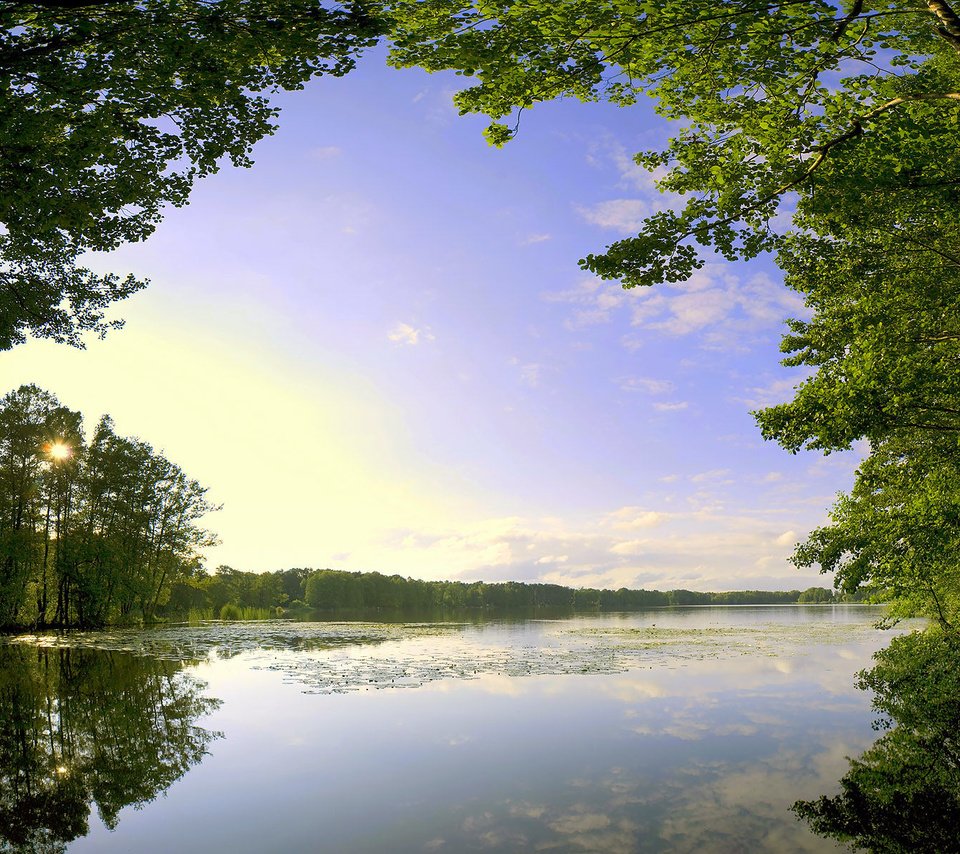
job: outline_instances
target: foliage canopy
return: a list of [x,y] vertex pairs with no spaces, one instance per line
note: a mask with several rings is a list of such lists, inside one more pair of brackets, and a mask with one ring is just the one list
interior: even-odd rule
[[18,625],[91,627],[122,620],[151,619],[170,594],[171,585],[179,578],[192,573],[199,564],[199,550],[215,541],[198,523],[214,507],[205,499],[206,490],[165,457],[140,440],[118,436],[109,417],[102,417],[88,445],[84,439],[81,414],[61,405],[52,394],[27,384],[0,398],[0,628]]
[[[893,237],[899,247],[926,246],[937,237],[923,230],[955,207],[960,106],[960,20],[947,3],[855,3],[849,8],[828,2],[666,0],[655,4],[642,0],[483,2],[397,0],[389,5],[395,20],[393,62],[435,70],[453,69],[479,81],[456,96],[461,112],[481,112],[497,120],[486,131],[493,144],[505,144],[519,129],[498,121],[551,98],[572,97],[631,105],[643,94],[655,97],[660,114],[682,122],[667,148],[636,155],[641,166],[667,169],[658,186],[685,197],[683,209],[650,216],[638,236],[619,242],[581,262],[599,275],[622,280],[628,286],[683,280],[703,262],[694,245],[712,247],[731,260],[791,246],[773,220],[783,206],[794,216],[795,232],[845,240],[848,225],[879,236],[891,220],[898,221]],[[922,215],[923,223],[909,223],[906,210]]]

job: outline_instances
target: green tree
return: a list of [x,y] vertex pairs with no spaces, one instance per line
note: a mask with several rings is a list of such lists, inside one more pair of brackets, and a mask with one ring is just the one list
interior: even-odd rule
[[283,593],[286,598],[286,600],[277,604],[285,604],[289,602],[300,601],[304,601],[306,580],[309,576],[311,570],[304,568],[295,568],[291,569],[277,571]]
[[328,570],[320,570],[309,576],[306,582],[305,593],[305,601],[311,608],[326,609],[332,609],[346,607],[343,592],[345,581],[345,573]]
[[212,543],[210,536],[195,523],[214,508],[205,500],[205,489],[144,442],[116,435],[109,417],[100,421],[79,476],[83,497],[77,512],[77,522],[62,546],[63,556],[59,565],[58,603],[55,622],[62,624],[75,621],[85,625],[102,625],[115,617],[151,620],[168,595],[171,583],[190,570],[201,548]]
[[835,600],[831,591],[825,588],[819,587],[810,587],[799,594],[796,601],[801,604],[821,604],[830,603]]
[[117,435],[108,416],[101,419],[88,446],[84,443],[81,414],[60,405],[54,395],[28,384],[0,398],[0,626],[25,625],[91,626],[134,617],[150,620],[167,599],[173,582],[194,575],[201,550],[214,541],[198,522],[214,508],[206,499],[204,488],[143,441]]
[[597,589],[581,588],[573,591],[573,607],[577,610],[600,610],[601,606],[601,592]]
[[[53,545],[63,535],[70,516],[72,476],[76,468],[76,458],[82,451],[79,414],[61,406],[55,397],[33,385],[26,385],[0,398],[0,625],[10,625],[26,602],[28,585],[34,581],[38,608],[46,612],[51,565],[57,552]],[[54,445],[66,449],[64,458],[58,459],[50,454]],[[39,566],[38,578],[33,577]]]
[[[638,236],[621,241],[581,262],[599,275],[622,280],[628,286],[683,280],[703,262],[695,246],[711,247],[732,260],[783,247],[785,240],[771,223],[779,208],[789,200],[800,233],[833,236],[836,224],[861,220],[863,230],[880,232],[882,226],[856,210],[863,201],[903,227],[888,235],[905,252],[938,211],[950,211],[954,203],[957,141],[960,18],[945,0],[922,3],[772,3],[767,0],[669,0],[653,5],[639,0],[484,2],[394,0],[393,63],[454,70],[478,81],[454,97],[462,112],[481,112],[496,120],[486,132],[497,146],[514,137],[519,126],[498,121],[553,98],[570,97],[632,105],[643,94],[655,97],[660,114],[683,122],[666,149],[637,154],[640,165],[667,169],[658,186],[685,196],[682,209],[650,216]],[[923,222],[913,229],[902,214],[905,209],[924,209]]]
[[237,166],[249,166],[252,145],[275,129],[276,109],[267,101],[271,91],[300,89],[309,78],[323,74],[342,75],[352,68],[356,54],[375,40],[379,28],[359,3],[306,0],[41,0],[33,2],[0,2],[0,292],[0,351],[23,341],[27,332],[80,346],[86,329],[102,334],[117,323],[104,320],[105,308],[144,286],[144,281],[92,273],[77,264],[78,255],[89,250],[108,251],[125,242],[143,240],[152,232],[167,207],[186,205],[193,181],[216,171],[225,160]]
[[955,625],[960,612],[960,492],[957,487],[960,470],[960,458],[955,439],[925,432],[911,441],[889,440],[878,445],[860,467],[851,494],[840,498],[833,509],[831,524],[817,529],[797,550],[795,561],[802,566],[818,565],[834,573],[837,585],[848,594],[865,587],[873,588],[881,599],[894,603],[892,617],[921,613],[930,615],[944,628]]

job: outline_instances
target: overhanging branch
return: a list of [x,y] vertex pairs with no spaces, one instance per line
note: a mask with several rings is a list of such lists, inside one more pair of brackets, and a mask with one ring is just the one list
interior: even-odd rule
[[938,33],[960,53],[960,18],[950,5],[943,0],[927,0],[927,6],[939,20]]
[[864,125],[879,116],[905,103],[923,101],[952,100],[960,102],[960,92],[922,94],[895,98],[883,103],[867,113],[852,120],[849,130],[814,148],[816,156],[802,173],[752,203],[741,208],[736,212],[719,220],[692,228],[679,237],[679,240],[705,233],[736,222],[748,214],[759,209],[802,184],[823,164],[832,150],[846,142],[864,133]]

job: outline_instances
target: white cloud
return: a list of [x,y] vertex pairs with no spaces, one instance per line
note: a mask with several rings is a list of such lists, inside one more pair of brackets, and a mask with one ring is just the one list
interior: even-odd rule
[[657,411],[666,412],[680,411],[688,408],[688,402],[684,401],[678,401],[676,402],[655,402],[653,405]]
[[[633,316],[633,325],[644,326],[678,336],[684,335],[715,325],[727,318],[732,308],[728,293],[719,289],[705,291],[680,293],[656,302],[650,301],[637,307]],[[651,309],[655,307],[662,310],[651,316]]]
[[534,233],[525,237],[520,241],[520,245],[524,246],[528,245],[532,245],[552,240],[552,235],[548,233]]
[[622,184],[629,186],[650,197],[656,197],[662,200],[661,203],[682,204],[682,197],[676,194],[665,193],[658,188],[657,181],[665,177],[668,171],[666,167],[659,167],[651,171],[637,164],[635,160],[628,154],[623,146],[614,145],[611,152],[613,160],[621,176]]
[[311,156],[315,159],[320,160],[332,159],[338,157],[342,154],[342,150],[339,146],[332,145],[313,148],[310,152]]
[[649,203],[640,199],[615,199],[597,203],[589,206],[578,206],[576,211],[588,222],[599,227],[615,230],[622,233],[634,234],[639,231],[645,219],[654,212]]
[[793,396],[794,391],[801,381],[802,376],[782,379],[774,380],[763,386],[755,386],[744,389],[743,396],[735,398],[736,401],[746,404],[751,410],[765,408],[789,401]]
[[531,388],[535,388],[539,386],[543,370],[543,366],[538,363],[528,363],[520,365],[520,382]]
[[421,329],[416,328],[407,323],[399,322],[395,326],[387,335],[388,339],[394,343],[414,346],[423,341],[434,341],[435,337],[428,327]]
[[534,561],[538,565],[549,565],[561,563],[566,563],[569,559],[569,555],[546,555]]
[[625,506],[608,515],[607,522],[617,529],[645,528],[655,526],[669,518],[667,514],[658,511],[648,510],[635,506]]
[[627,506],[608,514],[603,522],[617,530],[630,530],[634,528],[651,528],[669,519],[671,515],[654,510],[646,510],[641,507]]
[[691,476],[689,480],[693,483],[715,482],[719,481],[730,482],[729,480],[723,481],[731,473],[729,468],[719,468],[701,472]]
[[657,186],[657,182],[668,174],[668,169],[662,165],[651,171],[637,164],[632,154],[620,143],[611,139],[606,139],[597,146],[596,153],[589,158],[596,163],[606,161],[612,163],[620,177],[619,185],[624,188],[636,191],[649,201],[656,211],[671,207],[681,207],[684,203],[683,197],[676,193],[664,192]]
[[[802,589],[816,582],[816,576],[802,578],[787,561],[794,542],[777,542],[785,531],[803,530],[806,521],[795,510],[757,510],[734,513],[705,510],[669,512],[628,505],[597,516],[571,520],[509,517],[462,525],[450,530],[402,532],[378,545],[394,566],[418,566],[418,575],[466,579],[542,581],[578,587],[642,587],[662,589],[685,588],[714,590],[776,587]],[[378,565],[369,552],[355,558],[356,568]]]
[[446,126],[452,123],[458,117],[459,111],[454,101],[454,97],[458,90],[456,86],[446,85],[428,85],[411,99],[411,103],[419,106],[418,110],[420,115],[429,125],[438,126]]
[[578,213],[588,222],[599,227],[614,230],[623,234],[635,234],[639,232],[645,220],[656,212],[684,206],[683,198],[674,193],[665,193],[659,189],[656,183],[668,173],[664,167],[650,171],[640,166],[620,143],[608,140],[601,143],[595,153],[589,155],[589,159],[598,165],[604,162],[612,164],[619,174],[621,187],[639,194],[639,197],[611,199],[588,205],[577,206]]
[[627,540],[615,543],[611,546],[610,551],[612,554],[632,556],[642,555],[648,546],[649,539],[637,539],[635,540]]
[[591,277],[566,290],[543,292],[540,297],[546,302],[570,304],[577,307],[574,313],[565,323],[568,329],[573,329],[609,322],[612,318],[614,311],[626,303],[629,294],[621,286],[608,284],[597,278]]
[[529,388],[537,388],[540,384],[540,382],[547,367],[539,362],[523,362],[515,356],[508,362],[516,368],[521,383]]
[[615,380],[621,390],[629,392],[639,392],[650,395],[659,395],[668,393],[674,390],[674,385],[671,381],[642,377],[623,377]]
[[608,311],[619,306],[623,303],[625,295],[622,288],[616,291],[608,290],[603,290],[598,293],[596,297],[596,305],[599,310]]
[[604,285],[603,281],[597,278],[592,277],[584,280],[572,288],[559,291],[549,291],[541,293],[541,299],[547,302],[569,303],[579,305],[594,305],[596,301],[596,294]]
[[775,538],[774,542],[778,545],[792,545],[798,541],[797,533],[793,530],[788,530]]
[[711,350],[747,350],[761,337],[769,337],[787,317],[803,316],[806,310],[799,296],[762,272],[744,277],[730,264],[720,260],[709,262],[686,282],[661,284],[651,288],[624,289],[596,278],[584,279],[572,288],[542,293],[543,301],[570,304],[574,309],[563,325],[572,330],[613,321],[622,308],[628,312],[631,325],[639,331],[621,337],[620,344],[633,352],[644,344],[648,333],[677,337],[697,335],[701,347]]
[[658,285],[655,289],[637,289],[636,297],[631,304],[632,326],[675,336],[698,334],[702,336],[702,345],[709,349],[745,349],[757,333],[771,330],[787,317],[802,315],[805,309],[799,297],[762,272],[744,279],[725,263],[711,261],[684,283]]
[[590,310],[581,310],[574,313],[575,314],[564,323],[565,327],[570,330],[576,330],[588,326],[596,325],[608,322],[610,319],[610,313],[608,310],[596,309]]

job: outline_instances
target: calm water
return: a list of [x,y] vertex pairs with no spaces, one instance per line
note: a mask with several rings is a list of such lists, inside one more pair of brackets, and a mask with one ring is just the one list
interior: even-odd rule
[[420,852],[427,851],[796,852],[837,850],[833,844],[816,838],[788,811],[792,801],[834,791],[847,762],[874,741],[868,697],[852,687],[852,677],[891,636],[871,628],[881,612],[866,606],[690,608],[553,620],[475,624],[253,623],[19,638],[0,648],[0,778],[0,851],[139,852]]

